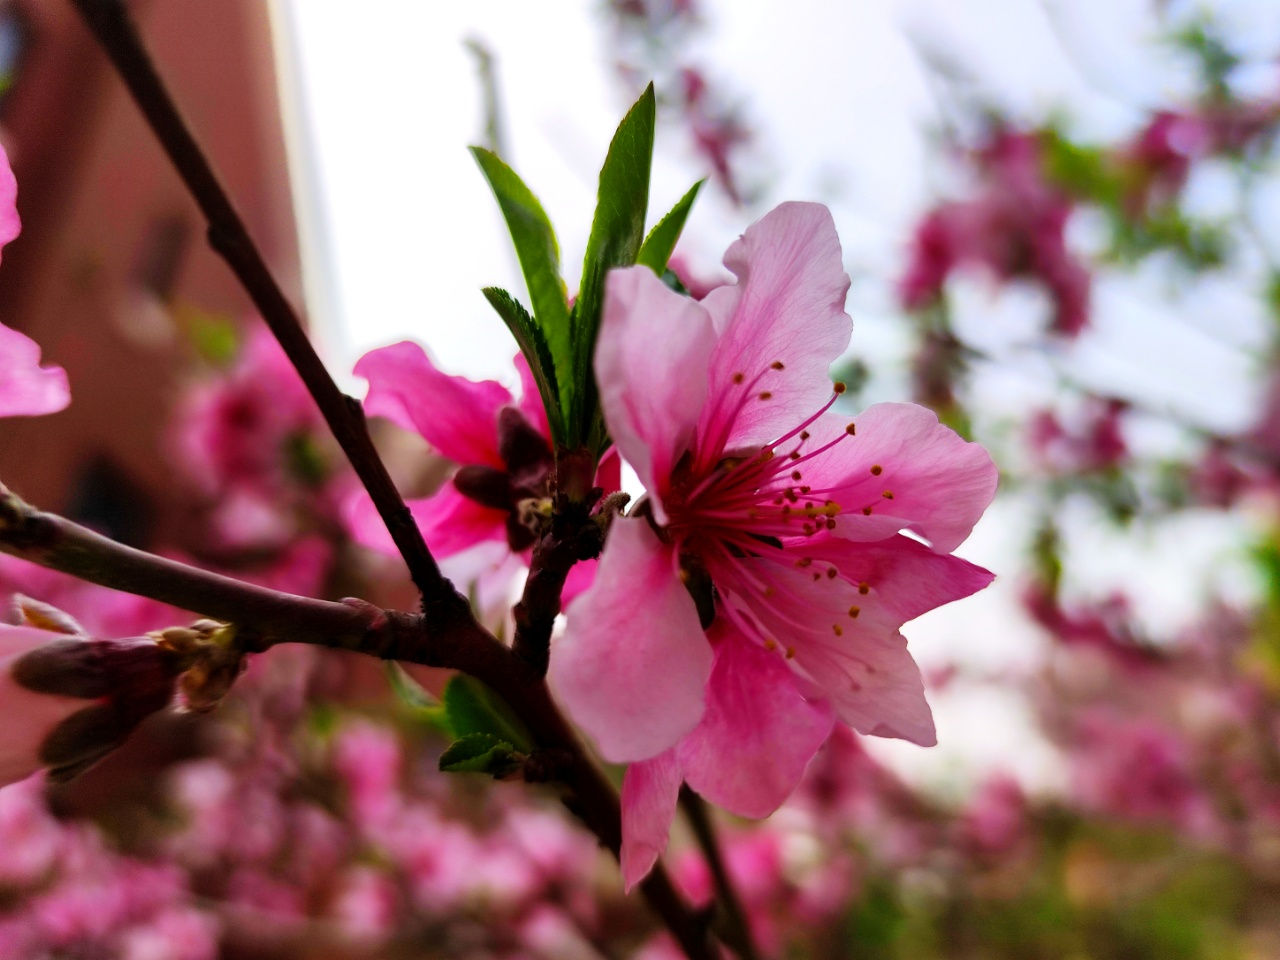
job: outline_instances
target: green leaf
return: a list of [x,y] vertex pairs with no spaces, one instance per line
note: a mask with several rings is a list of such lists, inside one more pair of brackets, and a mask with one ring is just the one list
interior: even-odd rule
[[555,363],[541,329],[520,303],[506,291],[497,287],[487,287],[481,291],[510,330],[530,367],[547,413],[553,441],[558,445],[563,442],[563,417],[558,390]]
[[388,661],[383,667],[394,695],[412,717],[425,723],[429,726],[450,734],[452,729],[447,720],[445,707],[440,701],[425,690],[399,663]]
[[[495,154],[480,147],[471,147],[471,151],[497,199],[513,242],[530,295],[534,318],[544,338],[555,369],[568,372],[574,357],[567,302],[560,272],[558,245],[549,219],[535,196],[517,175]],[[560,373],[559,383],[563,408],[572,409],[573,378]]]
[[448,772],[475,772],[488,773],[496,777],[503,777],[517,767],[522,758],[512,745],[490,734],[484,733],[474,733],[462,737],[450,745],[440,757],[438,769]]
[[668,262],[682,231],[693,204],[706,179],[697,181],[669,212],[653,228],[641,246],[636,263],[650,267],[660,278],[664,275]]
[[504,702],[480,681],[468,676],[459,674],[450,680],[444,691],[444,707],[447,723],[454,736],[461,737],[480,733],[492,735],[527,753],[532,747],[532,740],[521,722]]
[[572,374],[576,379],[573,404],[566,407],[568,446],[575,447],[601,431],[596,423],[596,393],[591,363],[603,304],[605,277],[611,268],[634,265],[643,241],[653,152],[656,105],[653,87],[651,83],[617,128],[599,177],[597,205],[584,260],[581,288],[571,317],[574,355]]

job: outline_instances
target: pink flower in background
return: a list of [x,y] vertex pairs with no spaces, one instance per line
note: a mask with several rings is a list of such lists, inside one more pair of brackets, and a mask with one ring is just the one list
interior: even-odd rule
[[[66,373],[59,367],[40,365],[40,347],[26,335],[0,324],[0,417],[42,415],[60,411],[70,403],[70,396]],[[0,146],[0,248],[14,239],[20,232],[21,224],[16,206],[17,184],[4,149]]]
[[[497,381],[475,381],[439,372],[420,345],[406,341],[368,352],[357,364],[354,372],[370,381],[364,407],[368,416],[383,416],[399,426],[422,436],[437,453],[460,466],[434,496],[406,501],[429,546],[437,557],[448,558],[483,544],[505,543],[512,554],[522,555],[532,548],[536,534],[521,521],[521,502],[548,496],[553,457],[546,414],[533,377],[521,355],[514,360],[523,385],[519,402]],[[368,495],[361,490],[347,502],[346,521],[353,538],[366,547],[394,555],[396,550]],[[618,457],[606,455],[596,481],[608,493],[620,488]],[[576,565],[565,595],[572,596],[588,581],[594,563]]]
[[968,267],[986,268],[1001,282],[1025,276],[1041,283],[1055,304],[1053,330],[1067,336],[1077,336],[1088,323],[1090,276],[1084,264],[1066,248],[1065,229],[1074,205],[1069,197],[1045,178],[1040,144],[1036,135],[1001,132],[977,155],[986,182],[977,199],[939,204],[920,222],[912,241],[909,267],[898,288],[902,306],[914,310],[925,307],[940,296],[947,277],[956,269]]
[[644,483],[649,496],[612,527],[593,586],[569,608],[567,631],[552,652],[550,681],[573,717],[595,738],[606,760],[633,763],[624,782],[623,871],[629,886],[645,875],[664,845],[682,779],[718,805],[745,816],[767,816],[789,795],[837,719],[861,732],[933,744],[934,729],[919,673],[898,630],[910,618],[985,587],[992,575],[952,555],[994,495],[997,473],[987,453],[939,424],[933,412],[908,404],[878,404],[854,419],[829,412],[842,387],[833,388],[826,371],[848,344],[851,323],[843,308],[848,282],[831,216],[818,204],[783,204],[749,229],[724,257],[738,281],[697,302],[674,293],[644,267],[611,273],[595,363],[606,420],[617,446]]

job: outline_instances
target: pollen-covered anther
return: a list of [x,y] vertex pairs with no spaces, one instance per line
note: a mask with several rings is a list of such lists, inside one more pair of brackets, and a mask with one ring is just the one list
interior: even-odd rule
[[837,524],[834,518],[828,518],[825,525],[828,530],[835,530],[837,525]]
[[808,440],[812,435],[807,431],[803,431],[799,434],[799,438],[802,442]]
[[861,595],[866,595],[870,592],[870,587],[868,583],[864,581],[858,584],[858,590]]
[[856,619],[860,614],[860,607],[854,605],[849,608],[848,612],[849,618]]
[[839,624],[832,624],[832,628],[833,632],[836,636],[843,636],[843,627]]
[[776,641],[771,638],[765,638],[764,643],[765,649],[771,652],[777,649],[777,645]]
[[871,506],[867,506],[862,509],[862,513],[867,516],[871,515],[873,511]]
[[770,364],[770,368],[776,371],[780,371],[784,369],[784,364],[780,360],[776,360]]
[[799,568],[805,568],[811,566],[813,562],[813,557],[803,557],[796,561],[795,566]]
[[847,391],[847,386],[843,382],[837,381],[833,385],[834,393],[838,395],[842,394]]
[[772,398],[773,394],[769,391],[763,391],[758,394],[758,399],[762,401],[766,401]]
[[892,500],[894,496],[891,490],[885,490],[882,494],[882,498]]
[[799,481],[802,477],[802,473],[798,470],[796,470],[791,473],[791,478],[795,481]]
[[850,423],[846,426],[845,431],[847,435],[852,436],[856,435],[856,423]]
[[870,473],[875,476],[879,476],[883,472],[883,468],[877,464],[870,467]]
[[806,521],[802,526],[803,532],[807,535],[815,534],[816,528],[814,524]]
[[798,460],[801,458],[801,454],[797,451],[793,451],[788,455],[790,460]]
[[826,575],[828,579],[835,579],[838,575],[838,571],[835,567],[831,567],[826,570]]
[[799,497],[794,489],[788,488],[784,495],[788,501],[794,504],[798,502]]
[[785,650],[785,658],[789,660],[794,658],[796,654],[796,650],[794,646],[788,646]]
[[732,382],[735,384],[740,384],[744,382],[745,378],[745,374],[741,372],[735,372],[732,376]]

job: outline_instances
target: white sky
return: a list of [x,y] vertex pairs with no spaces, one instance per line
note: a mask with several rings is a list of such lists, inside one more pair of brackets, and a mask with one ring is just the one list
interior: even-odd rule
[[[295,158],[304,208],[312,312],[339,373],[370,348],[408,337],[423,341],[444,370],[510,382],[514,343],[478,292],[483,285],[502,284],[526,299],[500,216],[465,147],[482,135],[481,96],[465,38],[480,37],[495,54],[510,161],[542,201],[558,231],[569,287],[574,288],[595,199],[595,179],[611,134],[628,103],[611,69],[596,0],[564,0],[554,5],[498,0],[451,4],[396,0],[364,0],[355,16],[349,0],[274,0],[294,60]],[[1193,79],[1186,64],[1155,40],[1148,0],[792,0],[782,17],[777,3],[708,0],[709,26],[698,59],[728,90],[739,92],[764,145],[769,190],[755,215],[740,213],[704,191],[687,229],[685,249],[706,269],[753,217],[782,199],[824,200],[833,208],[855,286],[849,309],[855,320],[854,350],[885,362],[882,390],[901,386],[902,325],[890,294],[912,220],[946,183],[941,166],[929,163],[928,130],[938,123],[938,86],[921,66],[918,48],[946,58],[970,79],[959,88],[1030,120],[1060,113],[1080,135],[1114,139],[1133,127],[1143,107],[1186,93]],[[967,339],[1010,361],[1002,372],[975,385],[982,403],[1014,411],[1050,396],[1055,368],[1087,383],[1121,384],[1193,421],[1229,430],[1242,422],[1253,396],[1252,355],[1262,324],[1255,300],[1227,281],[1180,292],[1172,309],[1167,275],[1156,267],[1149,276],[1099,284],[1094,329],[1063,354],[1027,354],[1024,345],[1042,321],[1044,305],[1025,289],[994,293],[983,283],[957,286],[958,326]],[[1214,525],[1193,518],[1172,534],[1155,534],[1128,554],[1084,520],[1074,529],[1099,558],[1080,589],[1104,591],[1138,562],[1149,570],[1138,607],[1164,626],[1187,614],[1208,586],[1239,571],[1224,559],[1243,530],[1240,517]],[[923,660],[959,649],[977,666],[1029,660],[1029,631],[1019,620],[1016,581],[998,586],[907,631]],[[1026,709],[997,697],[980,707],[938,705],[945,749],[927,761],[938,772],[984,743],[983,755],[1020,749],[1038,777],[1049,762],[1026,746]],[[650,222],[704,174],[676,127],[659,127]],[[1020,547],[1026,522],[1017,503],[1003,504],[961,552],[1000,571]],[[1262,58],[1280,48],[1280,22],[1271,3],[1225,1],[1213,5]],[[1230,200],[1230,189],[1210,177],[1194,186],[1207,210]],[[1256,68],[1242,83],[1275,84],[1275,71]],[[1202,550],[1168,549],[1191,535]],[[1087,243],[1088,221],[1075,225]]]

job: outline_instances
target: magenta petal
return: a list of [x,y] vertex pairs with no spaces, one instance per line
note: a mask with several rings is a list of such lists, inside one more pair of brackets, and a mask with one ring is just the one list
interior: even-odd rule
[[848,347],[852,323],[843,309],[850,281],[844,270],[839,240],[829,211],[818,203],[783,203],[754,224],[728,249],[723,262],[738,278],[738,285],[716,289],[704,301],[720,334],[709,372],[709,398],[699,428],[701,441],[722,449],[735,449],[770,442],[822,407],[832,394],[828,368]]
[[[994,496],[999,472],[982,445],[966,441],[940,422],[932,410],[910,403],[883,403],[872,406],[853,419],[857,434],[836,444],[831,450],[807,462],[804,482],[822,490],[841,507],[836,533],[848,539],[861,541],[880,540],[909,528],[929,540],[936,551],[950,552],[963,542]],[[844,433],[850,419],[829,414],[811,427],[810,450]]]
[[[486,540],[506,540],[506,513],[486,507],[460,494],[451,483],[446,483],[434,496],[405,501],[429,547],[437,557],[448,557]],[[343,514],[348,531],[356,542],[367,548],[394,556],[398,552],[382,520],[367,493],[361,490],[354,493],[344,505]]]
[[561,592],[561,598],[562,606],[567,607],[569,603],[588,590],[594,581],[599,560],[579,561],[571,568]]
[[[0,416],[31,416],[53,413],[63,409],[70,403],[70,394],[66,373],[61,367],[40,365],[40,347],[27,336],[0,324]],[[3,217],[0,215],[0,230],[3,230]]]
[[403,428],[418,432],[441,455],[460,464],[482,464],[504,469],[497,447],[497,416],[500,409],[513,401],[506,388],[494,381],[475,382],[462,377],[449,376],[437,370],[419,344],[406,341],[368,352],[357,363],[353,372],[369,381],[369,391],[363,405],[368,416],[385,416]]
[[634,267],[609,273],[595,362],[603,412],[615,443],[653,498],[656,517],[665,522],[660,497],[680,456],[689,448],[707,393],[707,367],[716,339],[710,316],[695,302],[672,291],[646,267]]
[[693,600],[677,576],[673,548],[661,543],[644,519],[617,519],[613,524],[591,587],[568,608],[566,631],[552,649],[548,680],[573,719],[595,739],[604,758],[614,763],[647,759],[667,749],[697,724],[702,714],[705,687],[714,656],[703,634]]
[[770,652],[735,631],[726,631],[716,649],[703,720],[677,747],[685,779],[694,790],[715,804],[741,816],[759,818],[769,815],[795,790],[810,760],[830,734],[835,718],[831,707],[825,700],[811,701],[802,694],[780,651]]
[[674,748],[648,760],[631,764],[625,774],[621,793],[622,835],[620,859],[625,891],[629,891],[648,874],[667,846],[670,828],[675,816],[681,779],[681,772]]
[[989,585],[995,578],[990,571],[950,554],[938,553],[908,536],[897,535],[874,542],[856,542],[831,535],[797,542],[789,547],[793,552],[822,562],[820,568],[833,565],[841,577],[868,590],[857,598],[860,625],[875,624],[895,630],[907,622],[935,608],[971,595]]
[[14,239],[20,234],[21,224],[16,205],[17,183],[4,149],[0,146],[0,248]]

